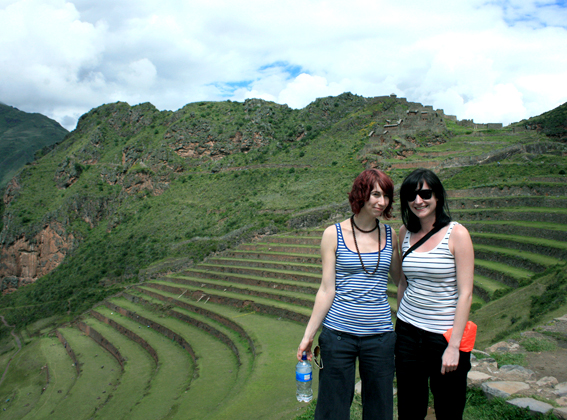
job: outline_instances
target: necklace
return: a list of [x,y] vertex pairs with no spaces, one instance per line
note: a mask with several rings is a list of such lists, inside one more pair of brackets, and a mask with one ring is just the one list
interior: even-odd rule
[[[379,222],[377,218],[376,220],[376,225],[373,229],[369,230],[364,230],[358,227],[354,221],[354,216],[355,215],[351,216],[351,225],[353,226],[361,232],[364,233],[370,233],[377,229],[379,225]],[[354,229],[353,230],[354,232]]]
[[[350,218],[351,222],[351,226],[356,249],[360,261],[363,269],[366,273],[370,275],[374,275],[378,269],[380,261],[380,255],[381,235],[381,231],[379,227],[379,221],[380,220],[376,219],[376,226],[373,230],[366,231],[359,229],[354,222],[354,215]],[[355,233],[355,225],[358,230],[364,233],[369,233],[373,231],[378,227],[378,258],[376,266],[373,272],[371,273],[367,271],[364,265],[358,246]]]

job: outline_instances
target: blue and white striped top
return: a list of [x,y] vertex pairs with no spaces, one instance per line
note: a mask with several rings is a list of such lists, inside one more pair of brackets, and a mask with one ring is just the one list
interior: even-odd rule
[[[374,275],[366,273],[363,269],[357,252],[346,247],[339,222],[336,224],[338,240],[336,254],[336,263],[335,296],[332,304],[323,322],[324,327],[358,336],[378,334],[393,330],[390,307],[387,296],[387,287],[388,275],[392,257],[392,236],[390,227],[385,224],[386,236],[386,246],[381,250],[379,267]],[[364,265],[371,274],[376,267],[378,252],[361,254]]]
[[[453,326],[458,296],[455,260],[449,249],[448,243],[450,235],[457,222],[451,222],[447,231],[440,243],[432,251],[422,252],[413,251],[405,258],[402,264],[403,271],[407,278],[407,286],[397,314],[397,318],[416,327],[430,332],[442,334]],[[409,249],[411,234],[408,230],[402,245],[402,253]]]

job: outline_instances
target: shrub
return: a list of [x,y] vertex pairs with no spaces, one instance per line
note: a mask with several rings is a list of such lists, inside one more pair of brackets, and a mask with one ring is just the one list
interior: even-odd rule
[[545,338],[530,337],[521,341],[521,345],[528,351],[530,352],[553,351],[555,350],[557,346],[555,342]]

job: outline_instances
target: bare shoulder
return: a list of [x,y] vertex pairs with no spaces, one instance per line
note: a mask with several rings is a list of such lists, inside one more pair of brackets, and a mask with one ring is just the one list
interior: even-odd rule
[[460,255],[474,255],[473,246],[471,237],[468,231],[464,226],[460,224],[456,224],[453,229],[449,238],[449,246],[450,250],[455,256]]
[[335,243],[336,243],[338,235],[337,233],[337,229],[335,225],[329,225],[324,231],[322,237],[321,244],[323,245],[327,244],[329,245]]
[[407,232],[407,229],[405,225],[402,225],[400,228],[399,234],[399,238],[402,239],[404,238]]
[[397,242],[397,234],[395,230],[395,229],[390,226],[388,227],[390,227],[390,231],[392,236],[392,240],[393,242]]
[[451,231],[451,236],[455,235],[454,236],[455,239],[460,240],[470,239],[470,235],[468,231],[462,224],[458,223],[453,227],[452,233]]

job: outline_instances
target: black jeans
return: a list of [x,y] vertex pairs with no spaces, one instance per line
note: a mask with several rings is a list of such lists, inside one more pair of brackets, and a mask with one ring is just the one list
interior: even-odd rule
[[466,400],[467,374],[471,367],[470,360],[470,353],[461,351],[457,370],[441,375],[442,356],[448,344],[443,335],[425,331],[398,319],[396,323],[397,342],[396,347],[396,372],[398,392],[398,412],[399,420],[413,420],[424,419],[427,413],[430,385],[434,400],[435,413],[437,420],[457,420],[462,418]]
[[359,359],[359,368],[362,386],[363,420],[391,420],[393,416],[393,395],[394,353],[396,335],[393,331],[370,336],[357,336],[332,330],[324,327],[319,338],[323,368],[319,373],[319,386],[318,397],[315,415],[315,420],[337,420],[350,419],[350,408],[354,396],[356,359]]

